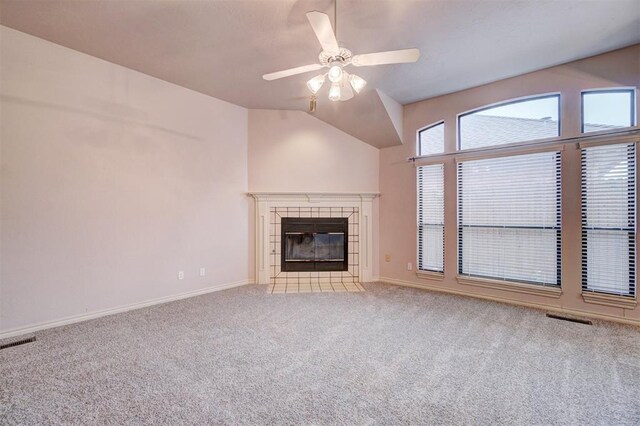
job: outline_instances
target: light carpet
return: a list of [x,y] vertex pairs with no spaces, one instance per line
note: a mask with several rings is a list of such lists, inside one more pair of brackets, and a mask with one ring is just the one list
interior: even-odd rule
[[545,318],[544,312],[484,301],[382,284],[366,284],[366,292],[266,295],[266,286],[246,286],[36,333],[37,342],[0,351],[0,424],[369,424],[640,425],[640,329],[597,321],[591,326]]

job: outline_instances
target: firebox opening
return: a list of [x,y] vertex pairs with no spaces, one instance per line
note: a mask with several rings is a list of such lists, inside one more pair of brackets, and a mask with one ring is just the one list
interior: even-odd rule
[[281,265],[282,271],[348,271],[347,253],[348,243],[348,218],[282,218],[281,253]]

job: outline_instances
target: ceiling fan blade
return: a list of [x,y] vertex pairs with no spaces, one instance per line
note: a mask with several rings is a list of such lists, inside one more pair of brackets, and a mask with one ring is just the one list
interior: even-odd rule
[[307,65],[298,67],[276,72],[271,73],[263,75],[263,79],[269,81],[278,79],[298,74],[304,73],[321,69],[324,66],[320,64],[311,64]]
[[339,48],[329,16],[324,13],[313,11],[306,14],[309,21],[324,51],[325,51],[332,55],[337,55],[339,52]]
[[355,55],[352,59],[351,63],[355,66],[368,66],[388,64],[416,62],[420,56],[420,50],[413,48],[409,49],[406,49],[373,53],[367,54]]

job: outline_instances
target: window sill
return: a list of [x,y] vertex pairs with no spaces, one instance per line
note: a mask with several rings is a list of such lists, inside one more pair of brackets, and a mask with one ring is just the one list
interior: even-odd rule
[[563,292],[560,287],[541,286],[529,284],[478,278],[461,276],[457,276],[457,280],[460,284],[486,288],[494,289],[512,292],[528,294],[552,298],[559,298]]
[[429,271],[419,270],[415,273],[418,278],[425,279],[442,281],[444,279],[444,275],[443,272]]
[[582,295],[584,301],[588,303],[621,308],[630,309],[634,309],[637,305],[637,300],[633,298],[626,296],[622,296],[606,294],[591,292],[583,292]]

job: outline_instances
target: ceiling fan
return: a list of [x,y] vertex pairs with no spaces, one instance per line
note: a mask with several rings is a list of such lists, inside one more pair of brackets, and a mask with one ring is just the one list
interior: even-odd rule
[[[302,66],[263,75],[264,80],[269,81],[322,69],[329,68],[328,72],[320,74],[307,81],[307,86],[311,93],[315,96],[322,87],[327,76],[331,83],[328,96],[331,101],[345,101],[354,97],[354,91],[359,94],[366,84],[364,79],[354,74],[347,73],[344,68],[351,64],[356,67],[389,64],[416,62],[420,55],[419,50],[414,48],[365,54],[353,55],[350,50],[339,46],[328,14],[316,11],[311,11],[306,14],[316,36],[323,48],[318,57],[319,63]],[[315,109],[315,98],[313,96],[311,110]]]

